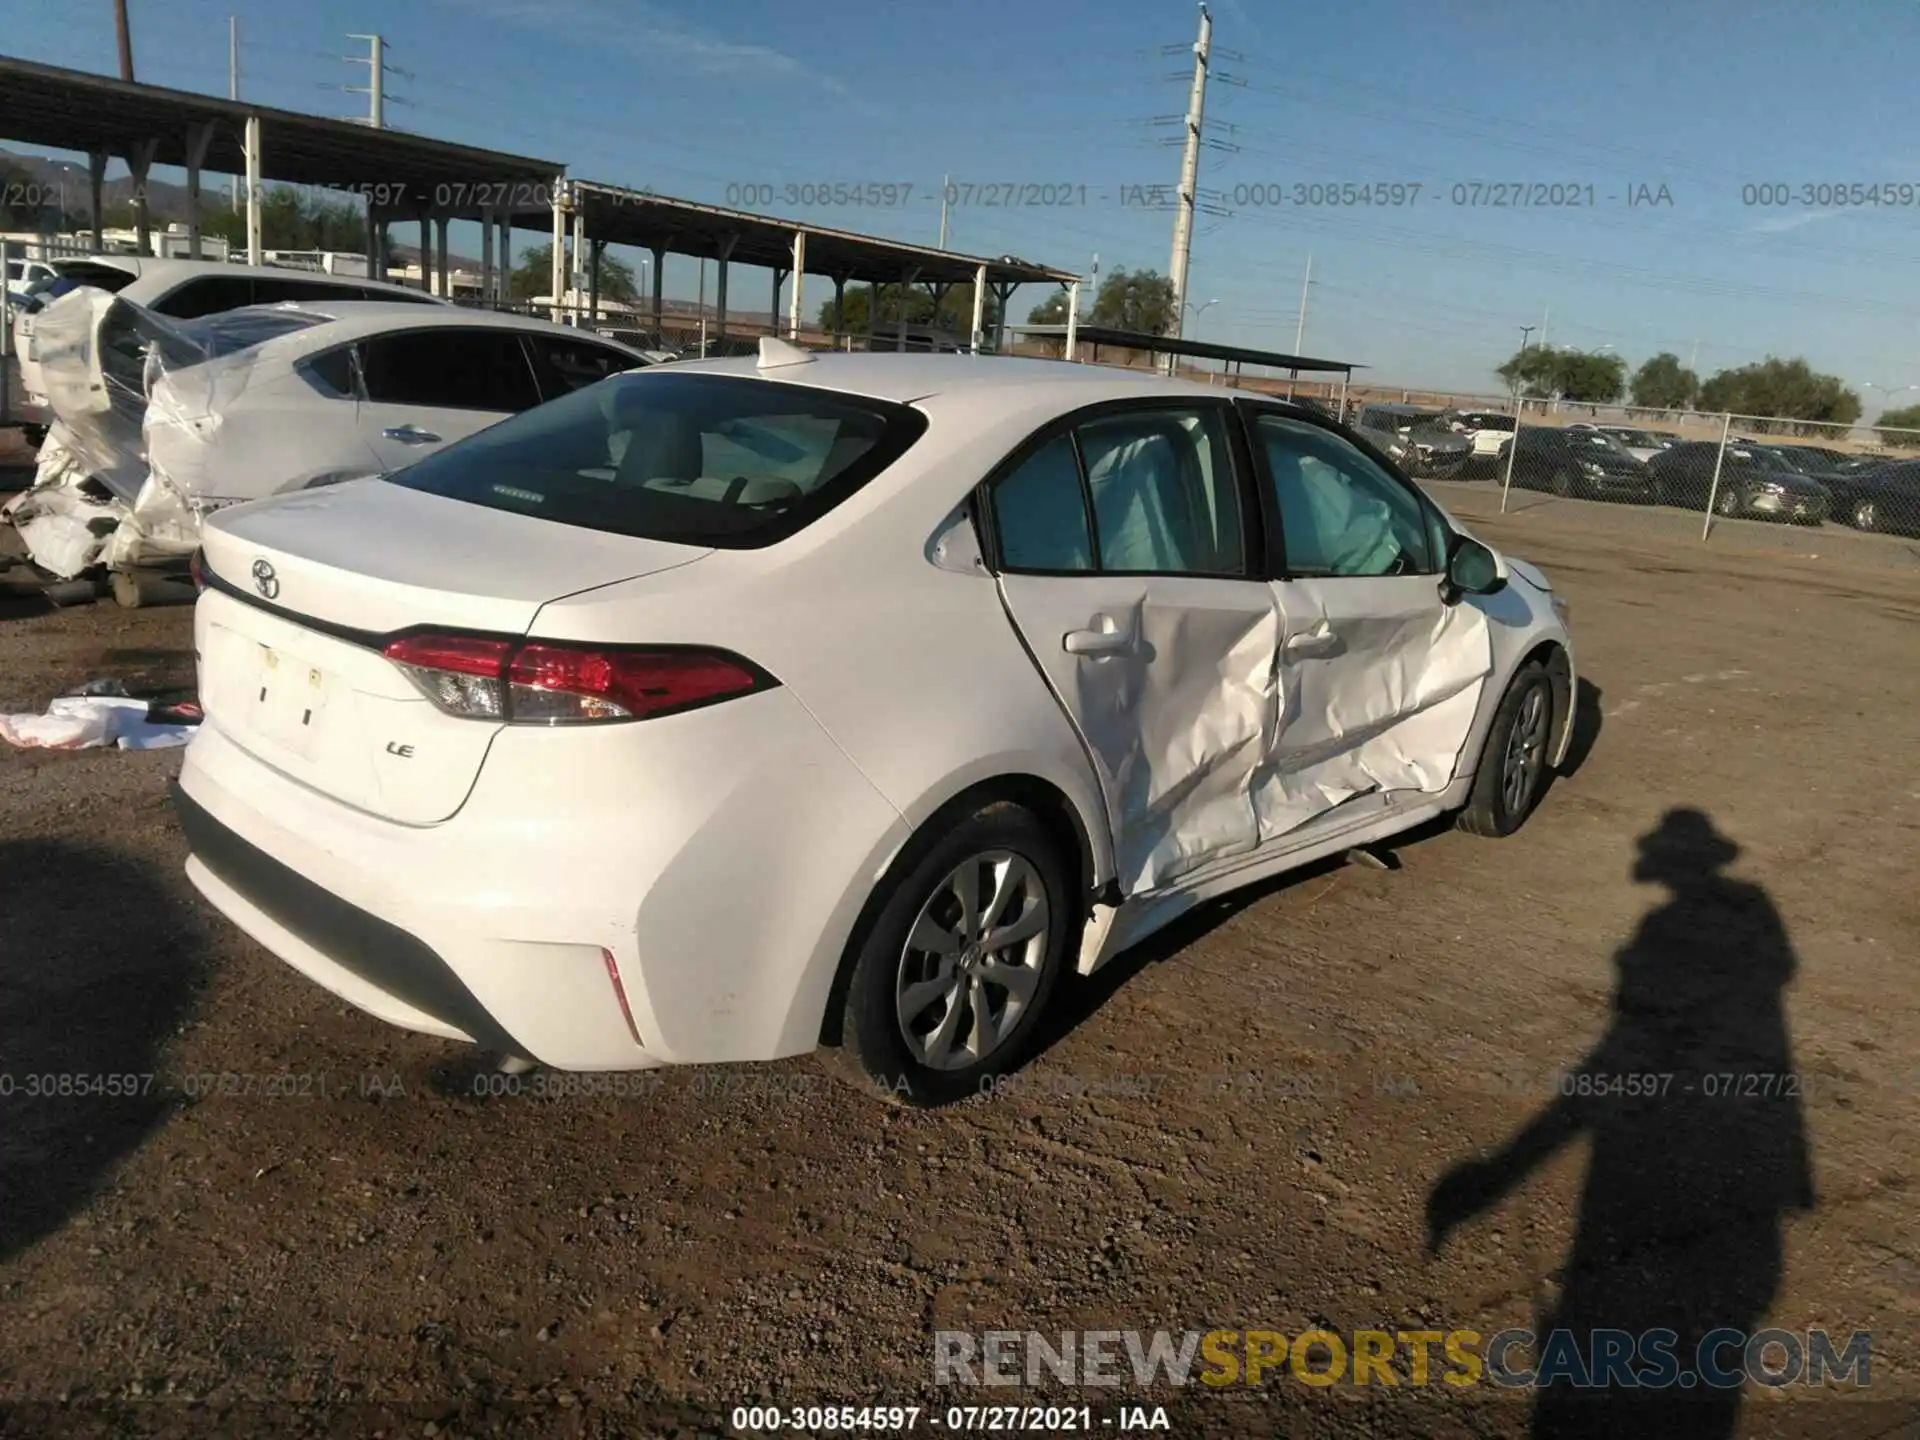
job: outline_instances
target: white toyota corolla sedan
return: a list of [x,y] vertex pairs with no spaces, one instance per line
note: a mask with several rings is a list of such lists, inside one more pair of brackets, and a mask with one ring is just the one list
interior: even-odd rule
[[972,1094],[1020,1060],[1062,975],[1087,972],[1204,899],[1451,813],[1478,834],[1519,828],[1569,743],[1575,677],[1564,604],[1538,571],[1475,540],[1353,434],[1305,408],[1134,372],[1035,359],[809,353],[769,340],[758,356],[621,374],[505,421],[390,475],[237,506],[207,519],[195,626],[204,722],[187,751],[177,796],[199,891],[262,945],[337,995],[389,1022],[567,1071],[767,1060],[831,1046],[894,1095],[934,1104]]

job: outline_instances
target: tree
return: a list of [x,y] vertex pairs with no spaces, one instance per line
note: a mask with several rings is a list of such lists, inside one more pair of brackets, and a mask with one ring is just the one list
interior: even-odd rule
[[1604,354],[1568,350],[1558,352],[1556,371],[1556,390],[1562,399],[1589,404],[1611,404],[1619,400],[1626,386],[1626,361],[1618,354]]
[[1496,371],[1514,394],[1535,398],[1563,399],[1588,404],[1612,403],[1618,399],[1625,386],[1626,363],[1620,356],[1549,347],[1525,345]]
[[1920,404],[1885,410],[1876,420],[1876,428],[1882,442],[1890,446],[1905,448],[1920,446]]
[[1089,318],[1092,325],[1159,336],[1171,334],[1175,327],[1174,295],[1172,280],[1152,270],[1129,271],[1117,268],[1101,285]]
[[1064,290],[1057,290],[1028,313],[1028,323],[1034,325],[1064,325],[1068,317],[1068,298]]
[[1631,383],[1631,402],[1638,408],[1660,412],[1692,408],[1701,388],[1698,375],[1682,365],[1675,354],[1662,352],[1643,363],[1635,373]]
[[[347,196],[332,198],[294,187],[274,187],[264,190],[261,202],[262,248],[278,250],[313,250],[364,254],[368,240],[364,211]],[[231,249],[243,249],[247,242],[245,212],[216,207],[202,216],[202,233],[226,241]],[[117,220],[111,212],[103,222],[110,227]],[[151,223],[162,224],[161,216],[150,216]]]
[[1523,343],[1522,347],[1494,372],[1507,384],[1511,394],[1535,398],[1546,398],[1554,395],[1558,352],[1547,346],[1528,346]]
[[[552,245],[548,243],[527,250],[509,276],[509,293],[512,298],[522,300],[551,295]],[[641,296],[633,268],[622,260],[603,252],[599,263],[598,298],[626,304],[636,304]]]
[[1817,433],[1822,425],[1851,425],[1862,414],[1861,400],[1837,377],[1816,372],[1803,358],[1785,360],[1770,356],[1763,361],[1717,373],[1700,388],[1700,408],[1756,418],[1755,430],[1807,434]]
[[[821,305],[816,322],[822,330],[853,334],[867,334],[869,315],[873,316],[874,328],[883,333],[887,327],[904,321],[910,326],[932,327],[961,337],[971,337],[973,310],[973,287],[970,283],[947,290],[936,311],[931,293],[921,286],[884,285],[878,309],[874,309],[872,285],[848,287],[844,293],[844,304],[836,321],[835,300],[829,296]],[[993,330],[997,324],[998,304],[989,290],[983,309],[983,329]]]

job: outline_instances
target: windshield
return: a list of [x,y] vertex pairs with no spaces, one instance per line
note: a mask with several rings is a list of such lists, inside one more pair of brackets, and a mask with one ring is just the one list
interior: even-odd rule
[[925,430],[925,417],[910,407],[768,380],[676,372],[664,368],[618,375],[502,422],[388,477],[392,483],[493,508],[591,529],[687,544],[745,548],[768,545],[810,524],[899,458]]

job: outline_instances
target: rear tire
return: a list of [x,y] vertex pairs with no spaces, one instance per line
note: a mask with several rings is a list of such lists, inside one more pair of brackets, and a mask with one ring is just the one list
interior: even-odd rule
[[1546,666],[1536,660],[1523,665],[1510,683],[1490,727],[1467,806],[1456,819],[1458,829],[1492,839],[1508,836],[1518,830],[1534,809],[1544,791],[1548,775],[1550,746],[1557,727],[1551,680]]
[[[852,959],[835,1061],[842,1073],[890,1101],[921,1107],[946,1105],[991,1090],[994,1078],[1018,1066],[1029,1052],[1037,1023],[1066,963],[1067,938],[1079,930],[1079,909],[1057,843],[1046,826],[1027,809],[1009,802],[993,802],[958,822],[925,846],[885,883],[885,898]],[[997,892],[1005,901],[994,924],[980,924],[993,914]],[[970,923],[964,900],[970,886],[976,898]],[[992,947],[994,936],[1014,937]]]

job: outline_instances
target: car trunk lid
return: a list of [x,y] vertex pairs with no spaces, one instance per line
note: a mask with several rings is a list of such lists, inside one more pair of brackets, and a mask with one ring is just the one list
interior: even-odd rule
[[196,613],[196,644],[205,721],[265,764],[348,805],[402,823],[429,825],[447,819],[465,802],[499,723],[443,713],[380,650],[398,632],[436,629],[520,637],[548,601],[693,562],[710,550],[559,525],[369,479],[217,511],[205,523],[203,565],[210,587]]

